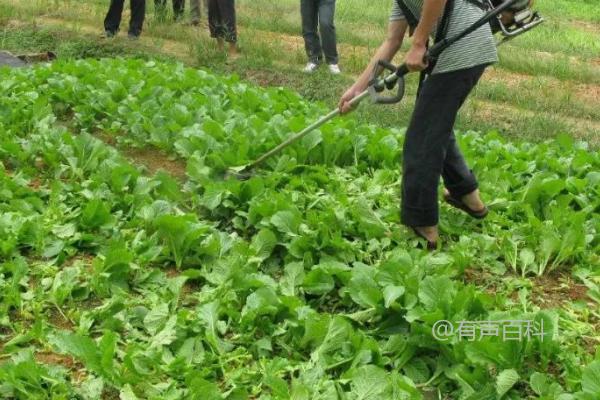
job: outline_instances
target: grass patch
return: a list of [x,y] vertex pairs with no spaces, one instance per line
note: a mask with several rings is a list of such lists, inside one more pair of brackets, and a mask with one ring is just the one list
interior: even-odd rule
[[[234,73],[261,85],[285,86],[296,90],[308,99],[323,102],[329,107],[335,107],[339,96],[360,72],[384,36],[390,5],[359,3],[355,0],[338,2],[336,18],[343,76],[332,78],[324,69],[311,76],[300,72],[305,60],[298,1],[284,0],[275,3],[265,0],[241,0],[237,2],[240,27],[240,45],[243,57],[235,63],[227,63],[225,55],[218,51],[205,26],[197,28],[154,19],[152,3],[149,7],[142,40],[132,43],[121,36],[114,40],[99,40],[106,4],[103,0],[69,0],[18,2],[14,0],[0,0],[0,47],[15,52],[55,51],[61,58],[112,57],[118,56],[180,60],[191,66],[205,68],[224,74]],[[548,20],[545,25],[502,47],[500,63],[493,68],[497,79],[483,79],[473,95],[474,103],[467,103],[457,123],[457,129],[484,131],[498,127],[508,136],[539,140],[565,131],[594,142],[600,117],[598,103],[591,94],[582,91],[589,87],[593,94],[600,83],[600,70],[596,63],[600,39],[586,24],[593,24],[594,12],[587,19],[579,17],[575,5],[589,4],[583,0],[557,0],[557,10],[570,5],[568,16],[559,18],[547,0],[540,0],[536,5]],[[405,127],[410,117],[416,89],[416,77],[411,77],[407,85],[407,96],[400,105],[387,107],[364,104],[356,111],[357,119],[387,127]],[[474,102],[493,103],[511,110],[511,115],[485,111]],[[572,21],[581,21],[581,28]],[[128,17],[124,15],[125,30]],[[402,52],[396,59],[401,62]]]

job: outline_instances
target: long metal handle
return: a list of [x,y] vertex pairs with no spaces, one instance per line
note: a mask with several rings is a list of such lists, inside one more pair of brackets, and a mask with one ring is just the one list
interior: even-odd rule
[[[339,108],[336,108],[300,132],[292,136],[274,148],[263,155],[247,166],[247,169],[251,169],[262,163],[262,162],[283,150],[285,148],[299,140],[311,132],[320,127],[340,114]],[[350,106],[354,106],[361,102],[366,97],[370,94],[367,89],[353,98],[349,103]]]

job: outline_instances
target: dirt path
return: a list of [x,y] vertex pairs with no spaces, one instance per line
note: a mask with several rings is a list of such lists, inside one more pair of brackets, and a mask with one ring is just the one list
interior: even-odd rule
[[577,20],[571,20],[569,23],[570,26],[576,29],[583,30],[590,33],[598,35],[600,35],[600,26],[591,22],[587,21]]
[[[556,116],[552,113],[542,113],[512,106],[502,103],[490,101],[472,99],[470,102],[472,109],[476,116],[488,120],[493,120],[499,125],[498,128],[503,129],[510,130],[515,122],[515,119],[520,118],[532,119],[537,118],[543,118],[549,121],[556,120]],[[590,132],[596,132],[600,133],[600,121],[572,118],[565,116],[560,116],[560,121],[573,128],[573,131],[564,133],[570,133],[574,138],[587,141],[592,147],[596,148],[600,146],[600,134],[593,134]]]

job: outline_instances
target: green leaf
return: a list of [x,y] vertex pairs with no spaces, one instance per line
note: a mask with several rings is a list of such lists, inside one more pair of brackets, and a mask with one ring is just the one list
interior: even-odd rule
[[521,270],[523,275],[524,275],[532,269],[530,268],[534,265],[535,259],[535,255],[533,251],[529,248],[523,248],[519,253],[519,257],[521,264]]
[[58,238],[63,239],[68,239],[74,236],[77,228],[75,224],[71,223],[61,225],[57,225],[53,227],[52,231]]
[[384,302],[385,307],[388,308],[398,299],[405,293],[405,288],[402,286],[394,286],[390,285],[385,287],[383,292]]
[[496,391],[499,396],[502,397],[519,381],[519,374],[513,369],[507,369],[499,373],[496,379]]
[[57,305],[62,306],[64,302],[68,299],[74,289],[79,286],[80,268],[76,267],[67,267],[57,273],[54,279],[51,290],[51,296],[53,300]]
[[323,295],[328,293],[334,288],[335,284],[333,277],[323,270],[318,268],[309,272],[305,277],[303,283],[303,287],[305,292],[310,294],[319,295]]
[[168,318],[170,313],[168,305],[165,303],[161,303],[148,312],[144,318],[143,322],[145,327],[151,335],[155,335],[164,325]]
[[376,272],[375,268],[361,265],[356,267],[352,271],[352,277],[348,285],[348,290],[353,301],[365,308],[378,308],[383,298],[382,292],[374,279]]
[[544,374],[538,372],[534,372],[530,378],[530,385],[533,391],[538,395],[541,395],[547,392],[549,386],[549,382],[548,377]]
[[118,337],[114,332],[110,331],[106,331],[106,332],[100,341],[98,345],[98,349],[99,351],[101,364],[104,371],[113,371]]
[[300,223],[300,217],[296,214],[290,211],[279,211],[271,217],[271,222],[280,232],[289,234],[293,236],[297,234]]
[[431,373],[427,365],[423,359],[419,358],[413,358],[410,362],[406,364],[403,370],[408,377],[415,383],[423,383],[427,381],[430,377]]
[[432,310],[437,309],[443,309],[450,305],[456,293],[455,283],[448,276],[428,276],[420,283],[418,295],[419,299],[427,309]]
[[278,312],[281,302],[273,289],[269,287],[263,287],[252,293],[247,297],[245,306],[242,311],[242,315],[249,318],[254,318],[259,315],[274,315]]
[[155,220],[155,225],[162,240],[166,243],[174,258],[177,268],[181,267],[186,256],[190,254],[192,249],[199,246],[200,239],[206,234],[210,232],[210,227],[206,225],[196,222],[195,218],[188,215],[184,216],[162,215]]
[[102,378],[97,378],[90,376],[85,380],[81,383],[81,387],[80,391],[84,398],[88,398],[92,399],[97,398],[101,398],[104,387],[104,382]]
[[566,151],[572,151],[574,146],[574,141],[572,136],[568,134],[564,133],[561,133],[556,136],[556,142]]
[[197,314],[199,319],[204,325],[206,333],[205,333],[207,342],[213,347],[214,351],[220,354],[224,353],[229,350],[230,346],[219,337],[218,327],[220,322],[219,319],[219,304],[216,300],[210,303],[204,304],[198,308]]
[[201,205],[212,211],[216,209],[220,206],[225,195],[225,190],[218,187],[211,186],[206,190],[201,199]]
[[352,392],[355,400],[381,400],[389,385],[386,372],[382,369],[373,365],[366,365],[360,367],[357,369],[351,382]]
[[294,380],[292,383],[292,388],[290,396],[290,400],[310,400],[310,391],[309,387]]
[[222,400],[223,398],[217,385],[204,379],[198,374],[187,379],[187,385],[190,391],[191,399],[196,400]]
[[287,264],[284,268],[284,276],[280,283],[281,291],[283,295],[288,296],[296,296],[296,288],[302,285],[303,281],[305,277],[304,266],[302,262],[295,262]]
[[[337,365],[341,359],[345,361],[350,361],[353,357],[347,354],[343,354],[344,347],[350,342],[354,335],[353,329],[349,322],[344,318],[337,316],[330,320],[322,342],[316,350],[311,354],[311,358],[322,367],[327,369],[333,365]],[[317,326],[314,333],[323,334]]]
[[356,219],[360,229],[365,235],[367,239],[374,238],[379,238],[383,236],[387,229],[378,215],[376,210],[375,212],[370,204],[363,198],[361,197],[353,206],[351,211]]
[[323,139],[320,131],[316,130],[315,130],[304,137],[301,141],[301,143],[303,151],[308,152],[311,150],[323,141]]
[[121,390],[119,395],[120,399],[121,400],[139,400],[139,399],[135,394],[133,390],[129,384],[126,384]]
[[584,369],[582,377],[582,386],[584,393],[594,395],[598,395],[600,392],[600,360],[595,360]]
[[277,244],[277,237],[271,230],[267,229],[263,229],[256,235],[255,235],[252,241],[252,248],[256,251],[256,255],[261,258],[264,259],[268,258],[273,250]]
[[84,207],[82,213],[80,221],[82,227],[89,229],[93,229],[98,228],[110,222],[111,218],[110,208],[103,202],[99,199],[93,199]]
[[170,345],[176,338],[176,330],[177,316],[173,314],[167,321],[163,329],[158,332],[150,341],[150,348],[154,348],[162,346]]
[[[102,365],[108,363],[104,360],[95,342],[90,337],[68,332],[60,332],[50,337],[50,342],[62,352],[67,353],[78,359],[90,370],[102,376],[110,376],[115,372],[112,370],[105,370]],[[112,352],[112,348],[111,341],[114,339],[109,336],[104,345],[107,353]]]

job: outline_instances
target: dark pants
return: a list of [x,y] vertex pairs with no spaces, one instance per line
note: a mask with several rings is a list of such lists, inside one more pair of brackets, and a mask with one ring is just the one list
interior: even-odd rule
[[[180,19],[183,15],[185,7],[185,0],[172,0],[173,6],[173,14],[175,19]],[[155,8],[156,13],[159,18],[165,18],[166,12],[167,0],[154,0]]]
[[453,128],[458,111],[484,72],[486,66],[482,65],[467,69],[432,75],[426,79],[419,95],[405,139],[403,153],[402,203],[401,212],[402,223],[409,226],[432,226],[438,224],[438,187],[441,175],[446,187],[454,197],[460,198],[478,188],[477,180],[466,164],[458,146],[453,132]]
[[302,29],[308,60],[318,65],[322,60],[324,53],[327,64],[338,64],[338,55],[336,43],[336,31],[334,23],[335,6],[336,0],[301,0]]
[[208,12],[209,26],[211,37],[216,38],[221,38],[228,42],[233,43],[237,41],[235,2],[234,0],[209,0],[208,5]]
[[[145,16],[145,0],[130,0],[131,16],[129,26],[129,34],[137,36],[141,34],[143,24]],[[119,30],[124,4],[124,0],[111,0],[109,10],[105,18],[104,23],[105,31],[115,33]]]

